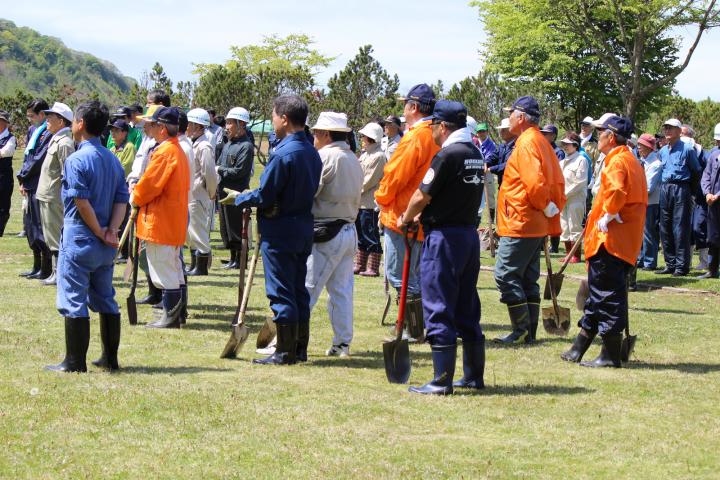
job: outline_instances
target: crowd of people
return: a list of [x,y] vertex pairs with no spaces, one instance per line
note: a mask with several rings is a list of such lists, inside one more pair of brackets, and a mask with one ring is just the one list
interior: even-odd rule
[[[99,313],[103,354],[94,364],[112,370],[119,369],[120,315],[112,284],[115,250],[121,249],[121,259],[137,255],[149,292],[137,303],[156,306],[157,316],[146,327],[179,328],[187,321],[188,277],[209,275],[212,264],[211,231],[217,227],[230,258],[216,268],[240,268],[243,239],[249,237],[248,209],[255,208],[268,297],[278,335],[273,347],[255,363],[288,365],[307,360],[311,313],[324,288],[333,336],[327,356],[349,356],[353,333],[353,275],[380,277],[400,292],[406,253],[410,260],[405,311],[406,339],[430,343],[435,374],[431,381],[410,391],[426,394],[450,394],[454,388],[484,388],[485,338],[480,325],[481,306],[476,288],[480,263],[479,223],[485,208],[499,235],[494,275],[501,301],[507,307],[511,332],[494,340],[503,345],[532,344],[536,339],[540,313],[540,258],[546,241],[555,253],[563,241],[567,263],[581,262],[583,245],[590,289],[578,335],[562,359],[579,363],[596,334],[604,339],[600,356],[582,366],[621,367],[621,335],[627,323],[627,304],[636,268],[684,277],[691,271],[692,247],[699,250],[701,278],[717,278],[720,242],[720,123],[714,129],[715,148],[707,149],[695,142],[693,128],[673,118],[666,121],[660,134],[636,134],[631,119],[612,113],[582,119],[578,132],[541,124],[539,102],[528,96],[518,98],[495,129],[502,143],[492,141],[489,123],[473,120],[462,103],[437,98],[428,84],[418,84],[402,97],[403,115],[376,119],[354,133],[343,112],[321,112],[310,126],[307,103],[293,94],[274,99],[268,161],[255,190],[250,190],[256,151],[249,111],[235,106],[223,118],[210,109],[172,107],[165,91],[150,91],[145,105],[120,106],[112,112],[98,101],[81,104],[74,112],[64,103],[33,100],[27,107],[28,129],[22,165],[16,176],[23,199],[23,233],[33,254],[33,266],[19,275],[57,286],[57,309],[65,319],[66,357],[50,370],[85,371],[89,333],[89,309]],[[12,157],[17,147],[9,114],[0,110],[0,237],[9,217],[13,185]],[[458,339],[462,339],[463,377],[453,382]],[[120,246],[119,234],[129,222],[133,234]],[[660,244],[665,267],[656,271]],[[190,248],[190,265],[184,263],[183,247]]]

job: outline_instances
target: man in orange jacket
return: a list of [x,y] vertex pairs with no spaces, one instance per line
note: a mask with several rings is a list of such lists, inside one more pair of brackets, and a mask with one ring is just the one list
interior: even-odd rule
[[494,340],[505,345],[531,343],[535,340],[540,310],[540,291],[538,283],[540,272],[540,254],[545,236],[560,234],[559,214],[565,206],[564,178],[554,151],[538,128],[540,113],[539,105],[533,97],[525,96],[517,99],[510,108],[509,127],[511,134],[518,135],[514,150],[507,162],[497,202],[497,230],[500,240],[496,255],[495,280],[501,295],[501,302],[506,304],[513,329],[511,333]]
[[152,282],[162,289],[163,314],[160,319],[147,325],[152,328],[179,328],[187,299],[187,288],[184,278],[180,249],[185,242],[188,222],[188,197],[190,186],[190,176],[187,158],[178,141],[178,135],[180,112],[176,107],[162,107],[144,121],[150,122],[149,132],[158,145],[152,154],[147,167],[142,177],[133,189],[131,203],[140,209],[137,219],[137,237],[145,241],[148,266]]
[[[413,194],[421,183],[430,165],[432,159],[440,148],[433,139],[430,125],[435,101],[435,94],[427,84],[420,84],[411,88],[406,97],[401,98],[404,103],[404,115],[409,128],[400,141],[395,151],[384,167],[383,176],[374,198],[380,209],[380,221],[384,227],[385,265],[385,273],[391,286],[399,290],[401,286],[403,262],[405,253],[404,235],[397,226],[399,218],[406,209]],[[423,237],[423,230],[419,230],[417,240],[411,248],[411,260],[406,311],[406,325],[411,336],[417,338],[423,335],[423,320],[420,290],[419,263]]]
[[598,367],[621,367],[622,333],[627,324],[628,297],[626,287],[626,275],[635,264],[643,239],[643,231],[648,200],[646,180],[643,168],[626,144],[633,131],[632,121],[626,117],[613,116],[606,120],[600,129],[598,147],[601,152],[606,155],[599,190],[592,209],[587,218],[584,246],[588,267],[589,296],[585,303],[583,316],[579,323],[580,330],[570,350],[561,354],[561,359],[579,363],[597,333],[602,337],[603,346],[599,356],[591,362],[582,362],[581,366]]

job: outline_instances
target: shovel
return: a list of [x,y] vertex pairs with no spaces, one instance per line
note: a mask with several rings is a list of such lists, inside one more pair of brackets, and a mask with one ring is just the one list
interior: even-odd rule
[[137,325],[137,311],[135,294],[137,283],[140,240],[135,235],[133,230],[133,234],[130,241],[131,241],[133,246],[131,255],[132,281],[130,291],[126,301],[128,319],[130,325]]
[[626,303],[626,318],[627,320],[625,330],[625,335],[622,341],[621,348],[621,361],[625,363],[629,362],[630,357],[633,353],[637,338],[637,335],[631,335],[629,328],[629,294],[626,293],[627,298]]
[[[408,341],[402,338],[408,285],[411,255],[411,248],[407,232],[404,233],[405,250],[402,279],[397,319],[395,329],[396,338],[383,342],[383,350],[385,369],[387,378],[390,383],[406,384],[408,380],[411,372],[411,365]],[[418,232],[416,229],[413,235],[413,240],[416,240]]]
[[245,279],[245,265],[247,261],[248,243],[248,234],[247,234],[250,218],[250,209],[245,209],[243,213],[243,226],[239,264],[240,272],[239,271],[238,303],[231,327],[231,334],[221,354],[220,358],[236,358],[237,354],[244,344],[249,336],[249,332],[244,320],[247,304],[257,262],[257,256],[259,248],[256,247],[253,254],[249,275]]
[[256,349],[263,349],[269,346],[276,336],[276,326],[273,320],[274,316],[267,317],[265,322],[258,333],[256,341]]
[[118,248],[115,256],[112,263],[115,263],[121,254],[122,250],[120,247],[125,243],[134,224],[138,213],[138,207],[133,207],[132,211],[124,230],[119,241]]
[[[493,220],[491,213],[490,215],[489,200],[489,188],[487,178],[484,179],[484,187],[485,201],[488,208],[489,245],[490,254],[492,258],[495,258],[496,245],[495,244],[495,236]],[[485,177],[489,174],[492,175],[492,174],[486,171]]]
[[[556,296],[560,294],[564,278],[564,274],[563,273],[569,263],[570,260],[575,254],[582,242],[578,240],[567,254],[558,272],[551,275],[549,272],[546,278],[544,293],[543,297],[546,301],[551,299],[550,286],[551,282]],[[583,232],[579,238],[583,238],[584,234],[584,228]]]
[[389,289],[389,281],[387,277],[387,272],[385,269],[384,282],[385,304],[383,313],[381,319],[381,326],[385,326],[385,320],[387,316],[391,303],[391,297]]
[[[570,309],[558,306],[555,290],[551,281],[549,286],[553,307],[542,307],[543,326],[546,332],[551,335],[564,336],[569,332],[570,326]],[[543,241],[543,245],[546,262],[548,278],[552,276],[552,266],[548,247],[547,236]]]

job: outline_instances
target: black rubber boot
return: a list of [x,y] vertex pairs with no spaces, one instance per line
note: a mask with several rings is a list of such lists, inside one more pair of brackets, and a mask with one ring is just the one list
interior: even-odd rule
[[190,251],[190,262],[191,260],[190,266],[186,267],[185,269],[185,273],[190,274],[191,271],[195,269],[197,260],[196,255],[196,250],[192,249]]
[[154,305],[162,301],[162,291],[155,286],[151,279],[149,275],[146,277],[148,285],[148,294],[144,297],[136,302],[138,304],[147,304]]
[[88,317],[81,317],[75,318],[65,317],[65,331],[66,353],[64,360],[59,364],[46,366],[45,369],[58,372],[87,372],[86,359],[86,355],[89,343],[90,325]]
[[462,345],[463,351],[463,377],[459,380],[453,383],[453,387],[460,388],[465,388],[484,389],[484,383],[485,351],[485,340],[483,336],[481,340],[468,343],[464,341]]
[[18,275],[24,277],[29,277],[35,275],[40,272],[41,266],[41,255],[40,250],[33,250],[33,268],[29,271],[23,272]]
[[536,336],[538,327],[540,312],[540,308],[541,308],[539,299],[529,299],[528,304],[529,322],[528,339],[525,343],[534,343],[536,340]]
[[600,353],[598,357],[592,361],[585,362],[581,362],[580,365],[586,367],[591,367],[595,368],[602,367],[608,367],[621,368],[622,366],[621,358],[622,342],[622,334],[617,334],[613,335],[605,335],[602,337],[603,345]]
[[163,313],[160,319],[145,326],[148,328],[180,328],[180,319],[183,307],[181,289],[177,289],[169,290],[164,289],[162,291]]
[[41,283],[45,286],[53,286],[57,284],[57,266],[58,256],[59,252],[55,251],[51,251],[51,257],[52,271],[50,276],[44,280],[41,280]]
[[4,213],[0,214],[0,237],[3,237],[6,226],[7,223],[10,217],[10,213]]
[[570,349],[560,355],[563,360],[576,363],[580,361],[592,343],[595,333],[582,329],[576,337]]
[[33,275],[30,275],[25,278],[32,279],[44,280],[49,278],[52,273],[52,256],[49,249],[42,249],[41,252],[41,264],[40,271]]
[[494,342],[506,345],[523,344],[528,343],[529,333],[529,311],[527,301],[519,304],[507,306],[510,319],[513,331],[506,336],[495,338]]
[[409,387],[408,391],[414,393],[433,395],[449,395],[453,393],[453,378],[455,369],[457,345],[431,345],[434,373],[434,377],[432,381],[420,387]]
[[[180,317],[180,324],[182,325],[186,324],[188,315],[187,311],[188,299],[188,294],[187,283],[180,286],[181,295],[181,299],[182,305]],[[185,277],[186,281],[188,279]]]
[[297,362],[307,362],[307,347],[308,349],[310,331],[309,326],[309,322],[298,324],[298,334],[296,352],[296,358]]
[[489,208],[489,215],[493,223],[495,223],[496,215],[496,209]]
[[299,328],[297,323],[291,324],[276,324],[277,332],[277,340],[275,353],[263,359],[254,359],[253,364],[272,365],[291,365],[296,363],[296,357],[298,337]]
[[121,328],[120,314],[107,314],[100,313],[100,333],[102,344],[102,353],[100,358],[92,362],[95,366],[107,369],[112,371],[120,369],[117,356],[120,340]]
[[239,263],[238,259],[239,255],[237,250],[231,250],[230,253],[231,253],[231,257],[229,262],[220,268],[225,269],[232,269],[239,268]]
[[550,237],[550,252],[553,253],[559,253],[560,236],[556,236],[558,237],[552,236],[554,237]]
[[193,258],[194,260],[192,266],[194,267],[190,270],[186,272],[188,276],[208,276],[208,268],[209,264],[210,254],[204,254],[196,252]]

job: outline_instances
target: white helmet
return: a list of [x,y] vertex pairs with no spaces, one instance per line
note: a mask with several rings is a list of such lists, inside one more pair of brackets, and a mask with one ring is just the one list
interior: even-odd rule
[[233,119],[241,121],[248,123],[250,122],[250,117],[249,113],[245,108],[239,107],[235,107],[230,110],[226,116],[226,119]]
[[714,129],[714,140],[720,140],[720,123],[717,123]]
[[466,124],[467,128],[473,135],[475,134],[475,130],[477,126],[477,121],[472,117],[468,115],[466,118]]
[[210,125],[210,119],[209,115],[207,111],[201,108],[195,108],[187,112],[188,123],[189,122],[195,123],[207,127]]

